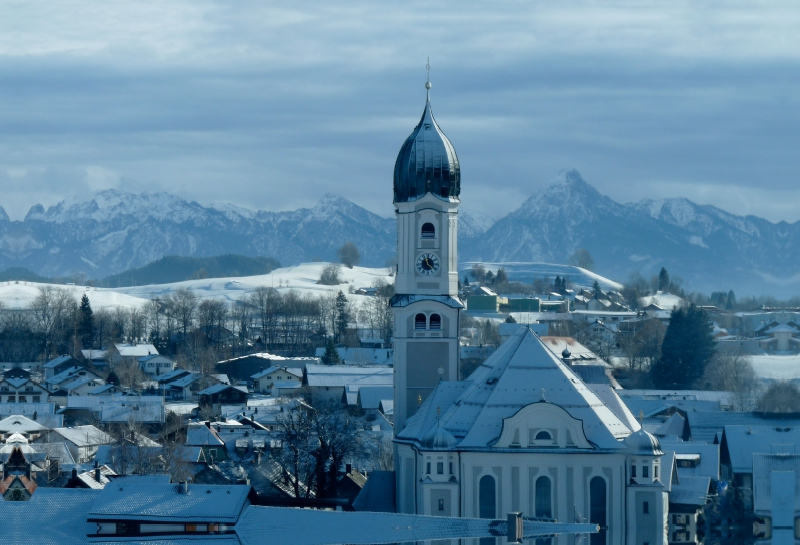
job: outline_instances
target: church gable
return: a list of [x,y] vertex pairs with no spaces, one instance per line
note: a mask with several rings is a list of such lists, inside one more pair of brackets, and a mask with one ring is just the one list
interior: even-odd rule
[[547,402],[537,402],[524,407],[511,417],[503,419],[502,433],[492,446],[496,448],[546,449],[593,449],[592,445],[586,438],[581,421],[573,417],[561,407]]

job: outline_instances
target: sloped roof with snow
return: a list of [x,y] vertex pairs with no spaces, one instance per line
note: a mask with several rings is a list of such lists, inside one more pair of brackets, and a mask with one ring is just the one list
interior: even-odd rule
[[0,432],[7,433],[28,433],[48,429],[43,425],[22,415],[13,415],[0,420]]
[[123,357],[141,357],[151,355],[159,355],[158,351],[153,344],[124,344],[120,343],[114,345],[118,353]]
[[344,387],[350,384],[371,385],[393,385],[393,368],[386,366],[363,366],[341,365],[324,365],[310,364],[305,367],[308,385],[312,387]]
[[85,425],[79,426],[53,429],[52,431],[60,435],[65,439],[79,447],[90,446],[113,443],[114,438],[92,425]]
[[458,383],[441,383],[410,421],[397,438],[420,441],[435,423],[437,406],[442,408],[441,422],[444,428],[461,441],[455,449],[488,448],[500,436],[504,419],[512,416],[524,407],[541,400],[543,389],[548,402],[562,407],[574,418],[582,421],[587,439],[599,449],[618,450],[624,448],[620,441],[631,433],[631,429],[597,394],[584,384],[577,375],[543,344],[541,340],[527,328],[522,328],[508,340],[465,381]]
[[188,493],[182,493],[180,485],[170,484],[132,482],[123,484],[106,487],[96,500],[88,516],[88,520],[116,520],[132,518],[143,521],[193,521],[235,523],[246,504],[250,486],[192,484],[188,486]]
[[199,423],[197,424],[189,424],[187,431],[187,437],[185,443],[188,446],[223,446],[224,442],[219,437],[215,431],[204,424]]

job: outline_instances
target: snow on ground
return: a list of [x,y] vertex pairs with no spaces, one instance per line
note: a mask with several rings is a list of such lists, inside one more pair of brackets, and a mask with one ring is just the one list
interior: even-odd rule
[[79,301],[83,294],[86,293],[94,310],[105,308],[125,307],[130,308],[139,307],[147,301],[139,297],[123,294],[113,290],[71,285],[52,284],[18,281],[0,282],[0,301],[8,308],[28,308],[39,294],[41,288],[50,287],[58,289],[65,289],[71,292],[76,301]]
[[640,298],[640,309],[654,303],[663,309],[667,310],[671,310],[675,307],[681,308],[684,304],[684,300],[675,295],[658,292],[654,295]]
[[476,263],[482,265],[486,270],[490,270],[495,274],[501,267],[505,270],[510,280],[527,283],[531,283],[534,278],[541,278],[548,277],[553,281],[556,276],[567,277],[574,286],[591,288],[596,280],[603,290],[621,290],[624,285],[582,268],[568,265],[533,262],[464,262],[459,265],[459,272],[462,277],[472,269]]
[[334,286],[320,285],[316,283],[325,267],[331,263],[315,262],[277,269],[268,274],[254,276],[200,279],[167,284],[157,284],[141,286],[114,288],[119,293],[145,299],[165,296],[183,288],[190,289],[201,298],[215,298],[230,301],[238,300],[244,295],[251,293],[259,287],[271,287],[282,293],[293,289],[301,294],[321,295],[328,293],[335,293],[341,290],[351,298],[357,298],[361,296],[348,294],[351,286],[355,289],[371,287],[378,279],[393,284],[393,279],[386,268],[342,267],[340,273],[342,284]]
[[318,295],[342,291],[354,302],[364,296],[349,294],[351,286],[355,289],[371,287],[379,279],[393,284],[393,277],[389,276],[386,268],[374,268],[355,267],[351,269],[342,266],[340,274],[343,283],[335,286],[324,286],[316,283],[327,263],[319,262],[278,269],[269,274],[253,276],[192,280],[174,283],[115,288],[102,288],[17,281],[0,282],[0,301],[9,308],[28,308],[39,293],[39,289],[48,286],[71,291],[77,302],[86,293],[94,310],[102,308],[139,307],[151,299],[171,294],[182,288],[191,289],[200,299],[213,298],[234,301],[254,291],[259,287],[273,287],[280,292],[294,290],[300,293]]
[[750,358],[753,369],[757,377],[763,380],[800,380],[800,355],[752,355]]

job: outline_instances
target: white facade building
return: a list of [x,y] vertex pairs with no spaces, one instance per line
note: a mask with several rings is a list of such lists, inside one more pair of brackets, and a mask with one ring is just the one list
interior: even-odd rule
[[[656,438],[643,430],[613,390],[606,385],[596,393],[529,328],[520,328],[466,380],[459,382],[458,335],[461,303],[457,297],[457,212],[460,189],[460,171],[454,149],[434,121],[428,99],[422,119],[399,153],[395,168],[394,195],[398,229],[398,267],[393,308],[395,320],[395,432],[396,504],[398,512],[457,517],[502,518],[509,512],[568,521],[585,520],[602,528],[588,540],[590,545],[665,545],[669,488],[673,467],[661,468],[663,453]],[[553,545],[575,545],[575,536],[553,537]]]

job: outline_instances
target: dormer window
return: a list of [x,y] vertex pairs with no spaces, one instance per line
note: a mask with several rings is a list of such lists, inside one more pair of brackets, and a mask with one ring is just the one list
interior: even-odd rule
[[549,432],[545,431],[540,431],[536,434],[535,438],[536,442],[541,440],[546,441],[552,441],[552,438]]
[[440,330],[441,328],[441,316],[438,314],[431,314],[430,319],[430,329],[433,330]]
[[424,314],[420,313],[415,316],[415,329],[419,330],[423,330],[426,329],[427,323],[426,317]]
[[424,223],[421,229],[421,237],[425,239],[431,239],[435,238],[435,226],[431,223]]

